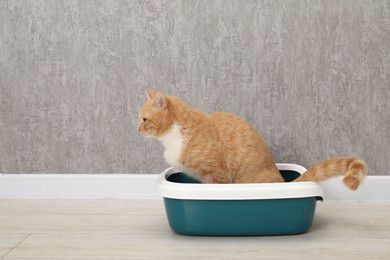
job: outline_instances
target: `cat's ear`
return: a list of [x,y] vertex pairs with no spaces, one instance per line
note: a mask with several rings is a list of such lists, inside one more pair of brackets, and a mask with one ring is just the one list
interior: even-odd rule
[[146,94],[149,101],[150,100],[154,98],[154,94],[155,92],[156,91],[152,90],[148,89],[150,90],[146,90]]
[[163,93],[159,91],[155,91],[154,94],[153,98],[154,100],[153,106],[159,110],[165,109],[167,106],[167,100]]

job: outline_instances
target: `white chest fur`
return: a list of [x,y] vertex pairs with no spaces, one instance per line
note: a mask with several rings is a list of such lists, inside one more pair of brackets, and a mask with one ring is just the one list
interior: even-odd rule
[[159,139],[162,143],[165,148],[164,157],[167,162],[172,166],[180,167],[179,160],[180,157],[182,153],[184,146],[184,139],[182,134],[181,133],[181,128],[178,124],[173,124],[171,128],[165,135],[160,137]]

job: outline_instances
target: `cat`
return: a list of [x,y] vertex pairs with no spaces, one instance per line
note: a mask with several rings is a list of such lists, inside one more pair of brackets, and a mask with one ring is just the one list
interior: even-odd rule
[[[168,164],[182,170],[193,177],[204,183],[271,183],[284,181],[265,142],[258,132],[247,122],[237,115],[219,112],[210,114],[206,114],[191,107],[175,96],[167,96],[156,90],[146,90],[147,102],[140,110],[139,115],[140,121],[138,129],[145,136],[157,138],[163,145],[165,149],[164,156]],[[311,181],[318,182],[335,176],[344,176],[343,181],[346,186],[353,190],[357,189],[367,174],[367,168],[364,162],[355,158],[336,158],[317,163],[294,181],[298,182]]]

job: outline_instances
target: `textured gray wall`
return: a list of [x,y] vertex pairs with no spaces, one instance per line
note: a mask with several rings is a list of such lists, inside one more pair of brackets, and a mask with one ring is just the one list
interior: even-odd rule
[[389,155],[390,133],[389,110],[390,88],[390,1],[341,0],[323,1],[310,0],[220,1],[209,0],[199,1],[47,1],[22,0],[0,2],[0,172],[7,173],[159,173],[167,166],[162,156],[163,148],[156,140],[142,138],[136,131],[137,111],[145,100],[144,89],[156,85],[166,92],[180,97],[192,105],[207,112],[218,111],[232,112],[243,116],[261,132],[278,162],[291,162],[309,166],[322,159],[339,156],[358,156],[366,161],[373,175],[389,175],[390,161]]

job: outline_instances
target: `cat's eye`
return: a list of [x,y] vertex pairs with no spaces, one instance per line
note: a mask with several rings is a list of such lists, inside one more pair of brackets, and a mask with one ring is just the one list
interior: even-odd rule
[[142,118],[143,122],[146,122],[148,120],[146,118]]

